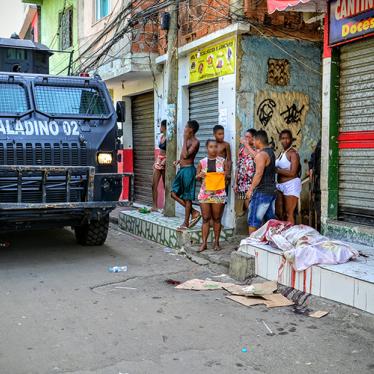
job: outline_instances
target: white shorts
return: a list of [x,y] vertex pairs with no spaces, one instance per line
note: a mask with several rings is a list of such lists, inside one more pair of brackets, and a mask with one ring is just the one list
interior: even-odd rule
[[281,192],[284,196],[294,196],[298,198],[300,198],[302,187],[301,179],[299,178],[295,178],[291,180],[283,183],[278,183],[276,186],[277,190]]

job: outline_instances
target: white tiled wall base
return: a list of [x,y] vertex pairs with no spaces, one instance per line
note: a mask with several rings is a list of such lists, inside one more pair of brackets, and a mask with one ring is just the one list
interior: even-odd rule
[[[281,284],[298,290],[345,304],[374,314],[374,282],[362,279],[349,275],[349,263],[344,264],[344,270],[342,270],[342,265],[328,266],[321,265],[317,266],[313,266],[302,272],[296,272],[288,262],[284,263],[283,271],[278,274],[278,271],[283,259],[280,251],[263,244],[255,245],[244,244],[239,247],[239,251],[255,256],[255,266],[257,275],[269,280],[277,281]],[[368,265],[363,263],[361,266],[365,268],[365,275]],[[370,266],[369,270],[374,274],[374,267]],[[346,268],[348,274],[343,274]],[[357,269],[357,260],[354,265]]]

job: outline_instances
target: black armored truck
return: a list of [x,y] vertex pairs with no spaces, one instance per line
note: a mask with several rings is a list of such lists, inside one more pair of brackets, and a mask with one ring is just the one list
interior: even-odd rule
[[46,47],[33,42],[16,39],[0,39],[0,123],[0,231],[8,231],[69,226],[74,229],[77,241],[83,245],[102,245],[106,240],[109,224],[109,213],[115,207],[122,189],[122,175],[117,173],[117,151],[122,133],[116,122],[124,122],[125,112],[123,103],[117,103],[116,111],[105,83],[98,77],[56,76],[38,73],[48,68],[48,59],[51,53]]

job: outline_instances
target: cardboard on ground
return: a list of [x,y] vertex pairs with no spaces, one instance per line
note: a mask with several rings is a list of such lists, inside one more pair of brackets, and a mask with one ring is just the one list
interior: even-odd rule
[[318,310],[320,311],[314,311],[316,312],[309,313],[309,317],[317,318],[321,318],[327,315],[330,312],[324,311]]
[[231,295],[226,297],[231,300],[246,306],[252,306],[262,304],[266,305],[269,308],[289,306],[295,303],[280,294],[273,294],[271,295],[264,295],[260,298],[261,297],[255,297],[239,296]]
[[229,292],[234,295],[241,296],[258,296],[269,295],[273,294],[273,292],[277,290],[277,283],[272,281],[268,281],[268,282],[252,284],[253,285],[237,285],[233,284],[228,286],[223,286],[223,288]]
[[229,287],[235,285],[231,283],[216,282],[216,281],[207,280],[193,279],[185,282],[175,287],[176,289],[191,290],[201,291],[208,290],[217,290],[222,289],[225,287]]

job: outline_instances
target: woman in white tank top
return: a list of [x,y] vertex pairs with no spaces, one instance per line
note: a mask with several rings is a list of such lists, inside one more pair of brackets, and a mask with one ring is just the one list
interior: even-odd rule
[[298,152],[292,147],[293,137],[290,130],[283,130],[280,134],[280,141],[284,150],[276,160],[277,176],[277,186],[278,194],[276,204],[276,214],[278,219],[290,222],[295,225],[294,215],[301,192],[301,180],[299,176],[300,172],[300,160]]

